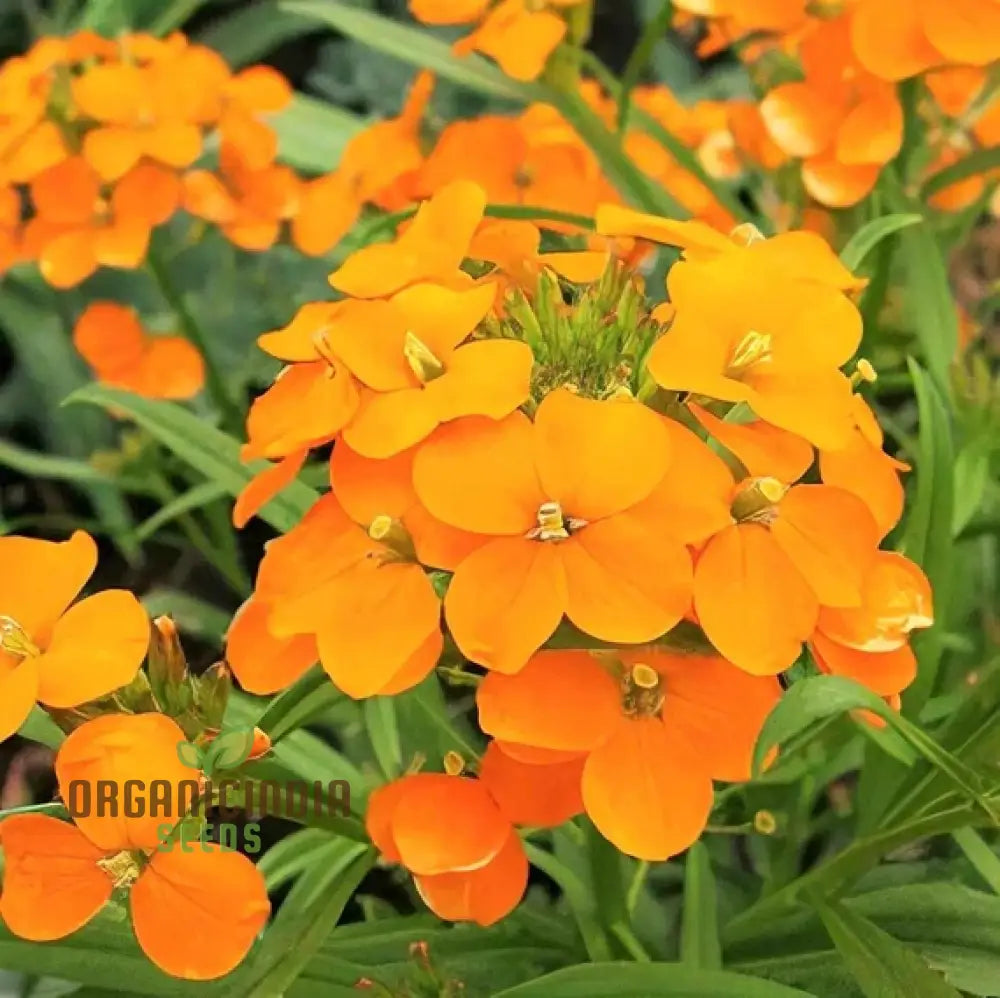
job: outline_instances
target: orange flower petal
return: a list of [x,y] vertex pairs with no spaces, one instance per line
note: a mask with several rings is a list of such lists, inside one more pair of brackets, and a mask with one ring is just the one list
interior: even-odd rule
[[593,521],[625,510],[647,497],[664,476],[670,463],[669,436],[660,418],[647,407],[631,400],[598,401],[581,397],[562,388],[547,395],[538,408],[535,421],[537,457],[542,486],[547,498],[560,502],[566,515]]
[[237,529],[241,529],[251,519],[273,498],[297,479],[308,454],[308,448],[293,452],[254,477],[241,491],[235,502],[232,515],[232,522]]
[[1000,58],[1000,10],[994,0],[953,0],[933,2],[919,0],[916,4],[927,39],[950,62],[975,65],[985,65]]
[[111,198],[113,210],[118,216],[143,218],[150,226],[163,224],[177,211],[181,200],[181,181],[174,171],[156,163],[142,162],[131,169],[116,185]]
[[851,164],[841,163],[831,158],[816,158],[803,162],[802,177],[804,185],[809,194],[823,205],[834,208],[845,208],[856,204],[869,194],[874,187],[881,168],[876,164]]
[[[418,450],[414,463],[414,486],[421,501],[435,517],[453,526],[482,533],[521,535],[535,525],[538,508],[547,498],[543,491],[532,459],[535,445],[534,426],[519,410],[499,421],[474,416],[442,426]],[[455,488],[455,482],[463,482],[463,488]]]
[[28,716],[37,699],[39,680],[37,658],[27,658],[22,661],[11,655],[0,651],[0,742],[17,732]]
[[623,719],[608,740],[587,758],[582,779],[582,793],[586,812],[601,833],[619,849],[629,855],[651,861],[665,860],[689,847],[702,833],[714,803],[711,776],[695,749],[678,733],[654,718]]
[[38,215],[47,221],[60,225],[85,225],[92,219],[100,194],[99,179],[89,165],[80,157],[70,157],[38,174],[31,181],[30,190],[32,202]]
[[432,397],[421,388],[407,388],[389,392],[363,392],[358,410],[345,428],[343,436],[350,447],[367,457],[385,459],[414,446],[429,436],[439,424]]
[[491,741],[481,761],[479,776],[504,815],[513,823],[541,827],[555,827],[583,812],[581,782],[584,760],[580,758],[550,765],[533,765],[520,762],[503,752],[496,743]]
[[831,486],[803,485],[792,488],[780,503],[778,517],[771,526],[772,536],[814,591],[820,603],[830,606],[856,606],[861,603],[863,580],[876,555],[879,538],[878,529],[866,505],[853,494]]
[[865,0],[858,4],[851,21],[851,39],[854,52],[863,66],[875,75],[888,80],[902,80],[943,61],[924,35],[918,4],[899,4],[892,0]]
[[769,92],[760,105],[761,114],[768,132],[779,147],[789,155],[797,157],[811,157],[823,152],[834,142],[841,110],[828,94],[807,82],[793,82],[780,85]]
[[903,136],[903,114],[902,107],[893,89],[889,88],[883,91],[878,91],[860,102],[840,125],[836,141],[836,159],[843,164],[886,164],[895,157],[901,147]]
[[11,932],[21,938],[38,942],[60,939],[76,931],[92,919],[112,895],[112,879],[96,863],[105,854],[73,825],[45,815],[22,814],[9,816],[0,825],[0,839],[5,859],[3,890],[0,900],[0,917]]
[[251,693],[259,695],[269,695],[290,685],[319,659],[314,636],[305,634],[279,638],[272,635],[267,626],[268,608],[266,604],[251,597],[237,613],[226,636],[226,658],[242,688]]
[[132,593],[116,589],[99,592],[76,603],[54,625],[47,645],[38,659],[39,679],[38,697],[41,702],[57,708],[70,708],[108,694],[132,681],[145,658],[150,636],[150,623],[145,610]]
[[268,921],[270,906],[264,880],[251,861],[239,853],[223,851],[217,844],[188,845],[189,853],[176,843],[170,851],[157,851],[132,888],[130,902],[132,921],[137,941],[148,958],[165,973],[189,980],[211,980],[229,973],[241,962]]
[[483,926],[492,925],[514,910],[521,899],[527,886],[529,868],[527,858],[520,840],[512,828],[502,849],[485,867],[468,872],[439,874],[435,876],[414,876],[414,883],[417,891],[428,906],[439,918],[452,921],[471,921]]
[[553,545],[516,538],[500,538],[490,542],[467,557],[456,570],[444,601],[446,618],[455,641],[467,658],[488,668],[509,673],[518,671],[555,630],[563,614],[566,603],[566,578],[558,552]]
[[401,452],[389,458],[381,460],[366,457],[353,450],[344,441],[338,441],[333,450],[330,461],[330,482],[338,501],[347,513],[356,523],[369,524],[380,514],[399,519],[418,501],[412,483],[414,454],[412,450]]
[[665,532],[671,524],[653,517],[642,518],[634,509],[588,525],[557,546],[565,574],[567,595],[566,614],[582,631],[606,641],[628,643],[651,641],[674,627],[690,609],[693,585],[691,559],[684,545]]
[[[105,715],[90,721],[73,731],[63,743],[56,757],[55,768],[61,797],[73,811],[75,805],[87,813],[72,814],[78,827],[97,846],[106,851],[152,849],[159,843],[159,827],[181,818],[181,794],[179,784],[183,781],[198,781],[199,772],[182,764],[177,753],[177,745],[186,739],[180,727],[166,715],[148,713],[133,715]],[[128,781],[141,781],[149,795],[145,798],[152,806],[152,783],[164,780],[169,785],[165,807],[147,807],[142,816],[127,817],[125,805]],[[117,784],[117,806],[104,809],[98,807],[98,780]],[[89,785],[90,808],[86,807],[87,793],[74,790],[77,782]],[[190,803],[190,793],[184,793],[184,803]]]
[[428,875],[480,869],[496,857],[506,843],[511,827],[491,798],[485,786],[478,780],[433,773],[423,773],[407,779],[406,793],[401,794],[391,817],[392,835],[402,862],[411,872]]
[[108,126],[95,128],[86,134],[83,141],[83,157],[104,181],[113,182],[122,177],[138,164],[144,151],[141,133],[129,127]]
[[678,221],[645,214],[623,206],[608,204],[600,204],[596,213],[597,233],[608,236],[632,236],[684,249],[686,258],[713,257],[719,254],[733,251],[737,248],[726,236],[710,226],[700,221]]
[[791,561],[765,527],[753,524],[728,527],[709,542],[696,564],[694,584],[694,603],[699,621],[712,643],[723,656],[741,668],[756,675],[773,675],[789,667],[800,654],[801,644],[813,631],[818,613],[818,603],[813,592]]
[[889,651],[873,652],[860,651],[840,644],[817,631],[810,640],[810,647],[818,665],[823,672],[848,678],[860,683],[881,696],[890,696],[903,692],[917,677],[917,665],[916,658],[908,643]]
[[[582,752],[594,749],[608,737],[621,716],[621,696],[616,682],[590,653],[577,651],[545,651],[537,654],[515,675],[488,674],[478,689],[476,697],[480,725],[484,731],[503,742],[559,751]],[[514,758],[523,758],[515,752]]]

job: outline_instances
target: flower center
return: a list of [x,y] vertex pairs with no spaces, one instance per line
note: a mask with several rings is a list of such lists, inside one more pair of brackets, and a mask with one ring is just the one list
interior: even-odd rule
[[97,860],[97,864],[111,879],[116,889],[131,887],[139,877],[142,871],[138,859],[132,852],[122,851],[113,855]]
[[636,663],[631,669],[624,672],[621,678],[622,700],[622,708],[625,715],[631,718],[643,718],[657,716],[662,708],[665,697],[665,689],[661,678],[655,669],[644,663]]
[[771,347],[772,343],[771,335],[750,330],[739,342],[734,349],[724,375],[735,380],[741,380],[753,368],[761,364],[766,364],[772,361]]
[[560,503],[553,501],[547,501],[539,507],[536,515],[537,521],[537,526],[533,528],[525,535],[526,539],[555,542],[566,540],[575,532],[587,525],[587,521],[577,518],[565,516]]
[[403,350],[404,356],[409,366],[421,384],[425,384],[445,374],[445,366],[437,356],[412,332],[408,331],[405,336]]
[[778,517],[778,504],[788,491],[787,487],[777,479],[769,477],[748,479],[737,492],[731,504],[731,514],[738,523],[758,523],[768,526]]
[[380,514],[373,519],[368,529],[369,537],[383,546],[383,550],[371,553],[370,556],[376,559],[380,567],[389,564],[416,563],[418,559],[412,537],[401,521],[386,514]]
[[30,658],[39,656],[41,652],[28,635],[24,628],[12,617],[0,615],[0,649],[11,654],[24,658]]

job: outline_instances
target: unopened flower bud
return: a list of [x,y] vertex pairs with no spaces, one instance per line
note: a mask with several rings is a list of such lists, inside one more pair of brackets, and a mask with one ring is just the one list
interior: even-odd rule
[[232,685],[232,674],[227,664],[221,661],[211,666],[196,682],[196,705],[199,718],[205,728],[216,730],[221,728]]

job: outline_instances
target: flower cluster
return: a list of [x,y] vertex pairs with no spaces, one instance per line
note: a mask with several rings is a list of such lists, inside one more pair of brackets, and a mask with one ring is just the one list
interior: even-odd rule
[[[34,259],[48,283],[61,288],[77,285],[101,266],[136,268],[144,262],[152,229],[168,221],[180,207],[220,225],[235,244],[258,250],[274,242],[283,221],[296,215],[298,180],[287,168],[274,165],[278,138],[262,117],[286,107],[292,92],[282,77],[268,67],[255,67],[233,74],[218,54],[177,34],[163,40],[138,33],[111,40],[86,31],[66,38],[44,38],[23,56],[7,61],[0,72],[0,89],[7,112],[0,121],[0,189],[3,193],[5,233],[1,266]],[[219,137],[220,174],[192,169],[204,154],[209,136]],[[31,208],[28,218],[22,218],[21,199]]]
[[[679,0],[682,24],[695,15],[711,19],[702,52],[735,44],[768,91],[759,108],[772,138],[787,155],[802,161],[802,181],[808,193],[823,205],[836,208],[854,205],[871,192],[883,167],[897,156],[903,140],[903,111],[895,83],[924,73],[939,106],[920,109],[930,118],[945,116],[949,122],[937,138],[940,149],[929,171],[939,170],[969,150],[969,143],[996,144],[997,117],[995,112],[980,120],[985,108],[970,109],[986,82],[986,67],[1000,57],[1000,14],[992,0],[973,0],[960,6],[946,1],[886,3],[880,0],[828,0],[808,3],[803,0],[763,4]],[[981,176],[972,185],[935,199],[940,207],[957,208],[974,201],[983,188]],[[791,79],[770,57],[775,49],[797,60],[799,74]]]
[[[542,254],[533,224],[483,218],[484,192],[457,180],[426,201],[396,240],[358,250],[329,279],[343,299],[304,306],[287,327],[261,337],[261,347],[287,365],[250,411],[245,457],[277,459],[239,497],[234,518],[241,524],[297,475],[311,449],[333,444],[328,492],[289,533],[269,543],[254,593],[229,632],[228,659],[244,687],[263,694],[283,688],[318,658],[336,685],[353,697],[399,693],[428,676],[451,640],[463,660],[488,671],[477,697],[481,728],[496,739],[474,785],[463,778],[419,774],[394,785],[368,823],[384,856],[411,869],[428,903],[447,917],[494,915],[496,862],[513,878],[515,849],[504,844],[515,816],[497,796],[490,769],[518,767],[524,792],[559,781],[605,836],[632,856],[662,860],[693,843],[709,818],[713,780],[747,780],[755,737],[781,692],[776,678],[809,651],[817,669],[857,679],[893,699],[915,678],[909,632],[932,623],[931,594],[918,567],[878,546],[902,514],[901,465],[883,452],[878,422],[855,389],[876,375],[867,361],[844,374],[861,341],[861,317],[850,296],[861,286],[817,235],[799,231],[766,239],[746,225],[727,235],[700,222],[672,222],[609,204],[598,208],[595,249]],[[406,828],[425,786],[429,795],[478,795],[467,864],[446,866],[431,831],[411,848]],[[614,251],[636,239],[683,249],[668,278],[669,303],[650,310],[638,279]],[[639,795],[621,773],[633,773],[649,791]]]

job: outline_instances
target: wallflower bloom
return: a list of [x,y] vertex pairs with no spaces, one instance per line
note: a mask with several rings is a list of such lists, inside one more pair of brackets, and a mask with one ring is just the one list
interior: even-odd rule
[[601,653],[547,651],[539,653],[516,675],[488,674],[477,694],[480,724],[506,751],[515,752],[524,745],[584,761],[581,780],[583,807],[600,832],[622,851],[642,859],[660,861],[683,851],[701,835],[713,803],[712,779],[735,781],[749,779],[752,750],[764,720],[781,695],[775,679],[752,677],[718,657],[670,655],[653,650]]
[[775,674],[792,665],[815,628],[821,605],[833,607],[856,607],[862,604],[862,586],[868,569],[875,559],[879,535],[877,525],[865,504],[853,494],[830,486],[798,485],[790,488],[775,478],[747,478],[734,492],[731,510],[734,523],[710,539],[695,562],[694,603],[699,622],[713,645],[734,664],[756,675]]
[[413,876],[418,893],[440,918],[455,921],[473,921],[483,926],[493,924],[511,911],[521,899],[527,884],[528,862],[514,827],[493,799],[485,781],[437,773],[417,773],[403,777],[376,790],[369,799],[365,828],[386,861],[402,864]]
[[[72,825],[43,815],[13,815],[0,824],[0,840],[6,857],[0,915],[10,932],[38,943],[67,937],[91,920],[119,889],[128,889],[132,922],[139,948],[165,973],[196,981],[221,977],[238,965],[267,921],[270,908],[263,879],[249,859],[213,844],[159,849],[158,825],[171,824],[177,813],[141,818],[110,817],[89,813]],[[69,789],[76,780],[89,784],[95,797],[97,780],[112,780],[123,792],[127,780],[164,781],[172,785],[171,802],[176,809],[181,781],[197,779],[198,773],[180,764],[176,747],[185,737],[172,720],[159,714],[105,716],[84,725],[71,734],[57,755],[57,774],[63,798],[71,801],[80,794]]]
[[917,663],[909,644],[910,632],[933,625],[932,596],[928,580],[917,565],[897,553],[880,551],[865,576],[860,607],[853,608],[823,608],[809,646],[818,665],[825,672],[845,676],[863,684],[882,697],[900,694],[917,676]]
[[96,567],[97,549],[90,535],[78,531],[66,542],[52,542],[16,536],[0,537],[0,563],[10,567],[0,582],[0,739],[8,737],[20,727],[36,700],[55,708],[71,708],[110,693],[132,681],[145,656],[149,640],[149,622],[144,610],[132,594],[123,590],[106,590],[72,604]]
[[483,535],[486,543],[458,565],[445,600],[446,619],[457,644],[470,659],[498,671],[516,672],[555,630],[564,614],[586,632],[605,640],[633,643],[651,640],[673,627],[689,608],[691,578],[690,557],[671,529],[670,506],[655,493],[670,467],[670,436],[657,415],[634,400],[598,401],[580,398],[563,389],[550,393],[539,406],[534,423],[518,411],[498,422],[472,417],[441,428],[418,452],[413,467],[417,495],[433,516],[456,527]]
[[150,335],[142,326],[134,310],[111,302],[95,302],[88,306],[74,327],[73,341],[76,348],[92,368],[99,381],[149,398],[186,399],[198,393],[204,384],[204,364],[198,351],[184,337]]

